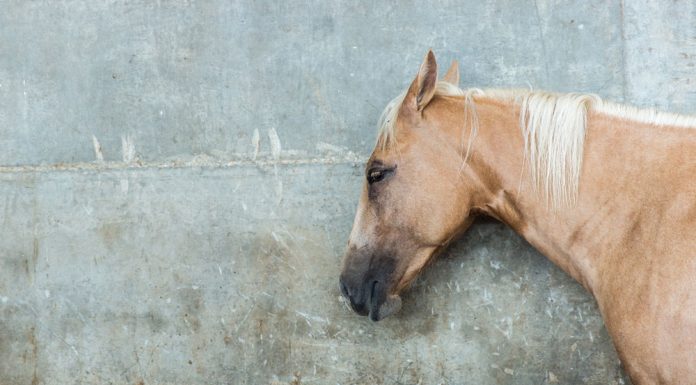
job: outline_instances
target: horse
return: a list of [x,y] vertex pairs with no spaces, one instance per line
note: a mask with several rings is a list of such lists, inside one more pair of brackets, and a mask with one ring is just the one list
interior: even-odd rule
[[696,384],[696,173],[696,117],[642,109],[606,101],[595,95],[561,94],[530,90],[460,89],[457,61],[439,81],[435,56],[429,50],[409,88],[389,103],[380,117],[378,140],[365,168],[365,177],[338,284],[353,311],[376,322],[397,312],[402,304],[400,294],[435,256],[470,226],[477,216],[490,216],[509,226],[592,294],[625,370],[634,384]]

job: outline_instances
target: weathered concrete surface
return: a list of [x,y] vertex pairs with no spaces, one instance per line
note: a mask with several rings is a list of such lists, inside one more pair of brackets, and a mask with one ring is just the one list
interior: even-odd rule
[[514,1],[497,3],[444,1],[434,3],[305,1],[269,2],[97,2],[8,2],[0,13],[0,211],[3,237],[0,241],[0,384],[130,383],[157,384],[381,383],[390,384],[531,384],[554,383],[618,384],[626,382],[592,299],[574,282],[501,224],[480,223],[428,270],[404,298],[404,308],[396,317],[374,324],[351,313],[339,299],[337,277],[362,178],[362,162],[371,148],[375,123],[383,105],[409,83],[426,49],[433,47],[444,67],[453,58],[460,59],[464,86],[522,86],[594,92],[612,99],[690,111],[696,104],[692,86],[696,29],[695,7],[688,2]]
[[63,172],[5,176],[1,185],[5,200],[4,233],[2,271],[0,370],[2,383],[216,383],[260,384],[302,377],[302,383],[464,383],[543,383],[551,372],[564,382],[610,383],[619,376],[616,359],[591,299],[574,283],[501,225],[488,223],[476,227],[410,291],[401,314],[377,325],[355,315],[340,301],[336,282],[347,229],[350,225],[362,175],[361,165],[342,164],[326,166],[311,165],[262,169],[252,166],[223,169],[130,170],[103,172]]
[[667,108],[678,112],[696,114],[696,28],[693,22],[696,18],[696,3],[687,1],[674,4],[666,4],[658,0],[626,2],[624,26],[625,39],[626,99],[641,106]]
[[604,1],[590,1],[580,9],[542,2],[520,1],[500,3],[446,1],[425,7],[397,2],[287,1],[212,1],[196,3],[177,1],[94,2],[81,0],[64,2],[19,2],[4,8],[0,16],[0,85],[0,145],[14,150],[0,153],[0,165],[93,161],[92,135],[102,143],[105,160],[120,160],[121,137],[129,134],[137,145],[139,158],[149,161],[202,153],[226,159],[250,153],[254,129],[276,128],[286,148],[301,156],[315,154],[323,142],[366,153],[372,144],[376,117],[388,100],[409,83],[425,51],[432,46],[443,60],[461,59],[464,83],[475,85],[552,87],[558,89],[600,92],[612,96],[621,96],[621,45],[619,5],[606,6]]

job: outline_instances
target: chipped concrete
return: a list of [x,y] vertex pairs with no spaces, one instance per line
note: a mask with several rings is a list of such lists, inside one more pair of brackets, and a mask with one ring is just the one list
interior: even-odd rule
[[0,204],[3,238],[0,244],[0,384],[130,383],[135,384],[439,384],[627,384],[593,301],[584,290],[504,226],[493,222],[479,223],[432,266],[405,296],[401,313],[376,325],[351,313],[338,295],[337,276],[361,185],[364,161],[374,141],[374,127],[382,107],[410,81],[426,49],[433,48],[442,63],[459,59],[464,86],[516,86],[594,92],[611,99],[690,112],[696,103],[693,87],[695,6],[687,2],[590,1],[563,5],[551,1],[463,2],[446,0],[427,7],[419,3],[311,1],[104,2],[13,2],[0,15]]

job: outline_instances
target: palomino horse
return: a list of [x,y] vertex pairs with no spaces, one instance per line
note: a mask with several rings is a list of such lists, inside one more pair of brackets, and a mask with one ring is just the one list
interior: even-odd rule
[[437,80],[435,56],[429,51],[409,89],[391,102],[382,115],[378,143],[366,165],[366,176],[340,278],[341,290],[355,312],[377,321],[399,310],[401,302],[399,294],[437,253],[469,227],[476,215],[485,214],[506,223],[593,294],[624,366],[635,384],[696,384],[696,128],[696,117],[679,116],[604,102],[596,96],[525,91],[460,90],[456,61],[441,82]]

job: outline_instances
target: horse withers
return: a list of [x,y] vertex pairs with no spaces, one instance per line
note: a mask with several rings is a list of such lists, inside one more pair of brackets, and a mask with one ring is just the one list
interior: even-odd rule
[[435,255],[469,227],[476,215],[487,215],[506,223],[594,295],[607,328],[625,368],[635,384],[696,384],[696,151],[696,117],[664,113],[605,102],[595,95],[549,93],[523,90],[500,90],[460,89],[456,61],[442,80],[438,81],[436,59],[429,51],[409,89],[390,102],[382,115],[377,144],[366,166],[365,179],[340,278],[340,288],[354,311],[377,321],[399,311],[401,293]]

